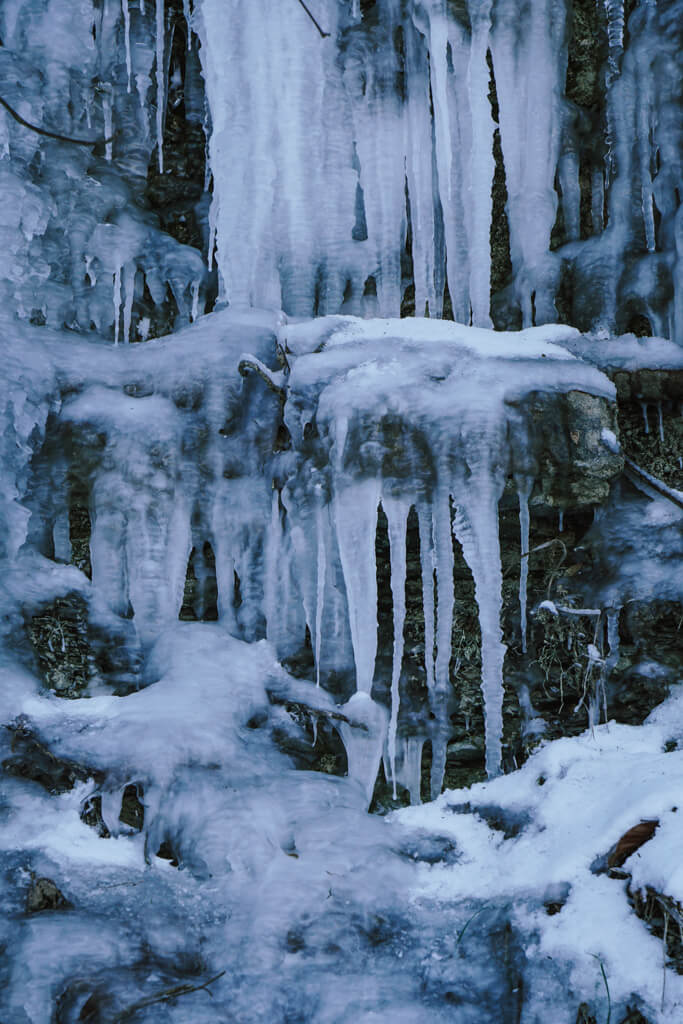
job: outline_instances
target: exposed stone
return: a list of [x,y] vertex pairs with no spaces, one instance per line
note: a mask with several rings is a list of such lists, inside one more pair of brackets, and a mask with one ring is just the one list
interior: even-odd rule
[[26,907],[27,913],[31,914],[49,910],[61,909],[68,906],[68,902],[54,882],[50,878],[40,877],[33,880],[27,894]]

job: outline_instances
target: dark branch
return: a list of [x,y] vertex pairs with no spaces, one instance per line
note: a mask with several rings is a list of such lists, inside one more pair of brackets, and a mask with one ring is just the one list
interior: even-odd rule
[[305,0],[297,0],[315,26],[320,34],[321,38],[325,38],[330,36],[330,33],[323,30],[318,22],[304,1]]
[[89,147],[98,144],[106,144],[112,141],[114,137],[113,135],[108,138],[87,140],[74,138],[36,126],[27,121],[15,110],[11,106],[4,98],[0,96],[0,105],[5,108],[15,121],[21,125],[43,136],[60,141]]
[[167,989],[131,1005],[116,1017],[116,1024],[128,1020],[140,1010],[154,1004],[173,1001],[179,997],[196,991],[207,990],[211,996],[208,987],[224,975],[225,971],[221,972],[203,983],[194,985],[186,984]]

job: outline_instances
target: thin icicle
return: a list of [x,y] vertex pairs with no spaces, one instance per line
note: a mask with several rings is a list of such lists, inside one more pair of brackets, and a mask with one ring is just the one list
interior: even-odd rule
[[435,721],[432,733],[431,795],[434,800],[441,791],[445,769],[449,727],[447,708],[450,689],[450,662],[452,646],[452,625],[454,602],[453,573],[454,561],[451,525],[450,492],[448,485],[441,480],[434,498],[433,530],[437,577],[437,613],[434,706]]
[[190,0],[183,0],[183,11],[187,29],[187,47],[188,51],[191,50],[191,42],[192,30],[191,17]]
[[621,607],[607,609],[606,617],[607,619],[607,641],[609,649],[608,657],[606,661],[607,666],[611,672],[616,665],[619,659],[620,649],[619,622]]
[[650,432],[648,416],[647,402],[641,401],[640,404],[644,420],[644,424],[645,434],[649,434]]
[[191,323],[197,320],[199,313],[199,295],[200,281],[197,280],[192,283],[192,302],[190,316]]
[[665,439],[663,418],[662,401],[657,401],[658,424],[660,441],[664,443]]
[[157,102],[156,119],[159,174],[163,173],[163,120],[165,100],[164,61],[165,9],[165,0],[156,0],[156,82]]
[[400,697],[399,683],[404,651],[403,633],[406,610],[405,596],[406,574],[406,538],[407,522],[411,504],[409,500],[382,497],[382,504],[387,518],[390,547],[390,565],[393,608],[393,650],[391,696],[391,711],[388,736],[388,750],[394,800],[397,796],[396,783],[396,737]]
[[[486,755],[486,771],[491,778],[501,771],[502,743],[503,664],[506,648],[502,641],[500,619],[502,608],[502,577],[498,520],[498,501],[504,485],[504,478],[496,476],[481,463],[478,476],[468,480],[462,500],[458,501],[455,522],[455,533],[463,549],[464,556],[473,574],[481,634],[481,652],[482,664],[481,687],[484,700]],[[488,440],[487,450],[495,449],[498,439],[493,437]]]
[[592,224],[593,234],[598,234],[602,232],[604,225],[604,171],[601,165],[593,169],[591,180],[591,202]]
[[[113,132],[113,114],[111,90],[111,85],[103,89],[102,96],[102,102],[104,123],[105,137],[110,140]],[[113,160],[113,143],[110,141],[105,144],[105,159],[110,162]]]
[[558,515],[558,529],[560,534],[564,531],[564,509],[560,507]]
[[396,774],[399,784],[409,791],[411,804],[416,805],[421,803],[421,781],[422,753],[425,741],[424,737],[416,736],[399,737]]
[[350,627],[356,672],[357,691],[369,694],[372,688],[377,644],[377,594],[375,542],[380,491],[378,480],[370,479],[343,486],[336,493],[333,500],[334,518],[340,557],[346,590]]
[[316,604],[315,617],[315,652],[316,686],[320,687],[321,661],[322,631],[327,560],[326,531],[322,504],[320,502],[316,508],[317,558]]
[[489,72],[486,57],[489,43],[491,0],[479,0],[472,9],[472,34],[468,78],[472,138],[469,171],[469,193],[467,204],[469,211],[469,233],[470,271],[469,284],[473,326],[492,328],[490,310],[491,247],[490,236],[492,209],[492,186],[494,170],[493,143],[494,128],[488,96]]
[[119,341],[119,337],[121,310],[121,268],[119,265],[114,274],[113,300],[114,308],[114,343],[116,347]]
[[425,667],[427,687],[431,698],[434,694],[435,675],[434,656],[435,624],[434,585],[434,558],[432,528],[432,519],[429,508],[421,505],[418,510],[423,607],[425,641]]
[[440,483],[435,497],[433,529],[437,571],[437,617],[436,640],[437,648],[435,668],[435,686],[441,700],[448,693],[450,686],[449,670],[452,645],[452,623],[454,604],[454,594],[453,583],[454,561],[451,525],[450,492],[447,484]]
[[264,587],[264,599],[266,623],[266,638],[275,645],[276,649],[280,638],[280,627],[281,623],[279,595],[279,584],[283,571],[281,554],[282,542],[282,531],[279,504],[279,491],[273,487],[271,503],[271,512],[270,523],[266,541],[266,575]]
[[529,499],[534,481],[526,477],[518,482],[519,515],[520,521],[520,540],[521,546],[519,592],[520,626],[522,652],[526,654],[527,644],[527,590],[529,563],[529,530],[530,526]]
[[124,24],[125,47],[127,78],[127,92],[131,93],[131,57],[130,34],[130,13],[128,4],[128,0],[121,0],[122,9]]
[[139,9],[142,16],[144,16],[146,12],[145,4],[145,0],[139,0]]
[[624,0],[604,0],[604,4],[607,18],[607,26],[609,50],[609,62],[611,71],[616,74],[619,69],[618,65],[623,53],[624,23]]
[[218,201],[215,192],[212,197],[209,209],[209,233],[207,259],[208,271],[211,272],[214,265],[214,252],[216,244],[216,235],[218,212]]
[[124,265],[122,278],[124,298],[123,307],[123,339],[126,343],[130,342],[131,327],[135,285],[136,266],[134,262],[130,261]]

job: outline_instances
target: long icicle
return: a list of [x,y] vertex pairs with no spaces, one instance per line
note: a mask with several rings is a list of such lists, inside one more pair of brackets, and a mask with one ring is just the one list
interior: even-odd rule
[[131,57],[130,34],[130,13],[128,4],[128,0],[121,0],[122,11],[124,24],[125,50],[127,77],[127,92],[131,93]]
[[316,685],[320,687],[322,634],[322,630],[327,561],[325,524],[323,507],[320,501],[316,507],[317,558],[316,606],[315,615],[315,653]]
[[520,628],[522,652],[526,654],[527,644],[527,593],[529,562],[529,532],[530,528],[529,499],[534,482],[528,477],[523,477],[517,481],[519,508],[520,532],[520,544],[521,548],[520,561],[519,598],[520,620]]
[[418,509],[422,587],[422,595],[424,627],[425,661],[426,682],[429,694],[432,700],[435,684],[434,648],[435,632],[434,580],[434,558],[431,510],[422,504]]
[[156,81],[157,103],[156,117],[158,158],[159,174],[163,173],[163,122],[165,93],[164,74],[165,0],[156,0]]
[[437,623],[436,634],[435,693],[434,709],[436,718],[432,739],[431,795],[434,800],[441,792],[445,769],[448,737],[448,722],[447,707],[450,689],[450,676],[449,671],[452,646],[452,626],[454,603],[454,587],[453,583],[454,561],[451,523],[450,488],[443,478],[445,474],[442,467],[441,478],[434,499],[433,526],[437,573]]
[[390,565],[393,608],[393,649],[391,695],[391,710],[388,737],[388,752],[394,799],[397,799],[396,776],[396,740],[398,716],[400,701],[400,690],[399,686],[404,647],[403,633],[406,610],[405,594],[406,576],[406,533],[410,502],[405,500],[390,499],[383,497],[382,504],[387,518],[390,544]]

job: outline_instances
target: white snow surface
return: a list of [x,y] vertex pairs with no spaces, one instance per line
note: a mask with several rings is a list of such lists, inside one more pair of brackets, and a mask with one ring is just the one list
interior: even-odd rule
[[[572,1022],[576,1010],[563,1007],[550,995],[558,982],[555,972],[565,973],[564,983],[590,996],[592,1006],[608,1007],[600,966],[604,967],[614,1014],[634,1000],[649,1020],[666,1022],[683,1018],[683,979],[662,966],[662,945],[629,909],[625,882],[592,871],[626,831],[643,821],[659,820],[655,835],[627,860],[623,870],[632,873],[634,890],[650,888],[680,903],[683,887],[680,865],[683,819],[680,797],[683,780],[683,751],[664,752],[666,743],[677,743],[683,719],[683,691],[679,685],[640,727],[632,727],[609,722],[572,739],[565,738],[543,745],[519,771],[460,791],[447,791],[433,803],[393,813],[393,819],[406,825],[423,827],[450,836],[461,854],[455,866],[421,865],[413,900],[431,899],[435,909],[453,900],[477,898],[486,912],[504,903],[516,922],[529,936],[524,954],[542,968],[525,994],[525,1014],[542,1016],[544,1001],[553,998],[553,1020]],[[543,905],[558,902],[561,908],[550,916]]]

